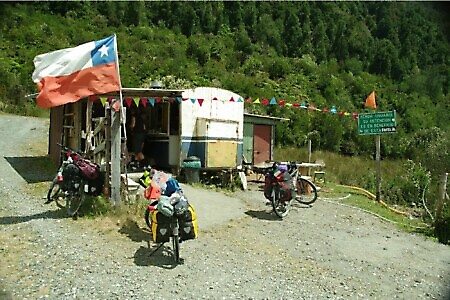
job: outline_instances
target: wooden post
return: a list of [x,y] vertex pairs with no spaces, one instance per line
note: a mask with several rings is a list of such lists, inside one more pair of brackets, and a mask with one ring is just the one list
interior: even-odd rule
[[376,201],[379,202],[380,202],[381,179],[381,160],[380,147],[381,149],[380,135],[376,135],[375,139],[376,141],[376,159],[377,165],[376,184]]
[[110,151],[111,147],[111,110],[109,104],[110,103],[106,103],[105,110],[105,121],[104,125],[105,131],[105,156],[106,172],[104,190],[104,194],[110,197],[111,193],[110,188],[111,167],[110,163],[111,159]]
[[[312,144],[311,139],[308,139],[308,163],[312,162],[311,161],[312,148]],[[310,176],[310,168],[308,168],[307,172],[307,176]]]
[[121,160],[121,113],[111,109],[111,198],[113,205],[119,205],[121,202],[121,195],[120,191],[121,181],[121,172],[120,168]]

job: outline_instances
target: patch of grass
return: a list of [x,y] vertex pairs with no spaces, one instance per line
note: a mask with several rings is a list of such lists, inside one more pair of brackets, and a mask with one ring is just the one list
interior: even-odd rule
[[[355,185],[366,189],[374,193],[376,186],[376,160],[370,157],[352,156],[345,156],[335,153],[323,151],[312,151],[310,163],[320,160],[325,163],[325,168],[327,181],[334,182],[338,184]],[[308,152],[306,148],[281,148],[277,147],[274,152],[274,159],[280,161],[291,161],[308,162]],[[381,161],[382,184],[391,181],[405,172],[404,167],[404,161],[400,160],[389,160],[385,159]]]
[[[422,219],[412,216],[408,208],[404,207],[395,207],[396,210],[406,213],[407,215],[400,214],[395,212],[384,205],[359,193],[347,187],[329,183],[322,189],[320,196],[327,198],[337,198],[335,201],[341,204],[357,208],[365,211],[376,216],[385,221],[393,223],[400,229],[407,232],[411,232],[423,234],[429,237],[433,237],[433,228],[424,223]],[[344,197],[347,195],[351,195],[348,197]]]
[[84,202],[81,207],[79,211],[80,215],[90,218],[92,218],[105,215],[111,211],[111,205],[108,199],[104,196],[89,196],[87,195]]

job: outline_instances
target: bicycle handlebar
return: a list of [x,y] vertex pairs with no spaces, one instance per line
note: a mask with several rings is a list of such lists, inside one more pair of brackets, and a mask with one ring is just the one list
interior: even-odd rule
[[84,156],[81,153],[71,148],[66,146],[59,143],[56,144],[61,147],[61,151],[63,151],[67,153],[68,152],[70,152],[78,155],[79,156]]

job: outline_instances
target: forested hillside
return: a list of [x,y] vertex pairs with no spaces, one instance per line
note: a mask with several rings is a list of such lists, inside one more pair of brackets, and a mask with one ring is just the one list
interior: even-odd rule
[[[245,103],[247,111],[290,118],[290,122],[282,122],[277,128],[277,143],[281,145],[302,146],[310,138],[315,149],[349,154],[373,155],[373,139],[358,135],[356,122],[352,114],[372,112],[363,105],[371,90],[376,92],[377,111],[397,111],[397,133],[383,136],[382,157],[399,158],[425,158],[424,154],[441,163],[428,166],[439,173],[450,167],[448,154],[450,65],[449,60],[449,5],[444,3],[408,2],[223,2],[157,2],[153,1],[113,2],[0,2],[1,45],[0,50],[0,102],[2,111],[31,114],[41,113],[25,95],[38,90],[30,78],[34,68],[33,59],[36,55],[117,34],[121,79],[124,87],[145,87],[153,80],[161,80],[167,88],[184,88],[198,86],[214,86],[231,90],[246,98],[259,99],[265,104]],[[301,104],[318,108],[318,110],[301,109]],[[266,104],[273,98],[277,105]],[[336,113],[329,112],[334,106]]]

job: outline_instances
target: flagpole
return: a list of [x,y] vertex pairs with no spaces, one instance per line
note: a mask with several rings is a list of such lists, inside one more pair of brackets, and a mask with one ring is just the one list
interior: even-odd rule
[[115,144],[111,143],[111,199],[114,205],[117,205],[121,203],[121,174],[122,152],[121,125],[124,129],[124,138],[126,144],[126,138],[127,136],[125,126],[125,118],[123,106],[123,101],[122,86],[120,76],[117,42],[116,34],[114,34],[114,43],[116,59],[117,72],[119,84],[119,100],[120,102],[118,120],[116,114],[112,117],[111,132],[112,139]]
[[122,107],[123,101],[122,87],[120,74],[119,61],[118,57],[117,38],[115,33],[114,36],[114,46],[116,51],[115,52],[116,58],[117,72],[119,83],[120,90],[119,91],[120,105],[121,103],[120,107],[122,122],[124,126],[124,136],[125,142],[127,139],[127,134],[125,128],[125,117],[124,112]]

